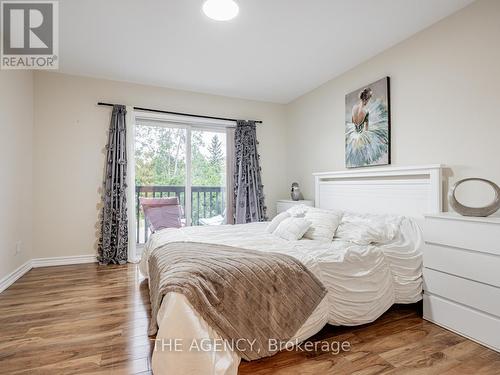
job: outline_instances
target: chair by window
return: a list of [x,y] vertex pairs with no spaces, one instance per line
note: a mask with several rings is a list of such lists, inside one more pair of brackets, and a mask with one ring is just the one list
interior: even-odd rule
[[169,197],[167,198],[140,198],[139,201],[144,213],[147,224],[152,233],[159,230],[167,228],[179,228],[183,226],[182,217],[183,213],[182,207],[179,203],[178,197]]

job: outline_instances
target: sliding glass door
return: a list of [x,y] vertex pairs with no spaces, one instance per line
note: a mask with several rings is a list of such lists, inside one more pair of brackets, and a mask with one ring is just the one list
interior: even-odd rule
[[140,198],[163,198],[177,196],[183,209],[181,220],[183,226],[196,225],[220,225],[226,223],[226,173],[227,157],[226,131],[224,127],[215,127],[177,123],[166,121],[137,118],[135,136],[135,171],[136,227],[137,243],[145,243],[151,234],[149,230],[140,205]]

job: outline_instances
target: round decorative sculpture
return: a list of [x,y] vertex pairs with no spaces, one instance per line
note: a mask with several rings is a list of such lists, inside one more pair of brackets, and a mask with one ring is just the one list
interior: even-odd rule
[[297,182],[293,182],[291,188],[291,197],[293,201],[297,201],[300,200],[301,196],[299,185]]
[[[464,216],[486,217],[494,213],[500,209],[500,187],[493,182],[485,179],[479,178],[466,178],[455,183],[449,192],[448,197],[449,202],[452,208],[458,213]],[[469,207],[464,205],[457,201],[455,194],[456,188],[461,184],[468,181],[480,181],[485,183],[491,186],[495,193],[495,197],[493,201],[488,205],[483,207]]]

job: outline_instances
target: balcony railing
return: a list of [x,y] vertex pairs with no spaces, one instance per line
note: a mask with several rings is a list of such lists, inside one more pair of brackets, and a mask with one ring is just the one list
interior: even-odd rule
[[[218,186],[192,186],[191,191],[191,219],[192,225],[200,225],[200,219],[209,218],[219,215],[223,215],[225,210],[225,188]],[[140,206],[139,201],[140,197],[154,198],[171,197],[177,196],[181,205],[185,209],[185,186],[136,186],[136,229],[137,243],[143,243],[147,241],[150,233]]]

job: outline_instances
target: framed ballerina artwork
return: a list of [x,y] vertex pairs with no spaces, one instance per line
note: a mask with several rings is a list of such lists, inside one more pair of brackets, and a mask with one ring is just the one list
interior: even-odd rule
[[361,88],[346,95],[345,130],[345,160],[347,168],[352,168],[368,166],[386,165],[391,163],[390,154],[390,87],[389,89],[390,80],[388,76]]

